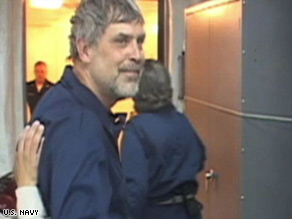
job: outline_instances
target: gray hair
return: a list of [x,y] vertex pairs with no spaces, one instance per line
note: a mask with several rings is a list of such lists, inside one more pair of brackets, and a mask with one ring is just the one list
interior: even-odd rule
[[74,59],[78,57],[78,51],[76,45],[78,39],[84,38],[90,46],[97,45],[100,38],[101,38],[109,24],[114,23],[126,23],[134,21],[138,23],[144,24],[144,20],[140,10],[136,4],[133,0],[82,0],[75,12],[75,14],[70,21],[72,25],[71,32],[69,37],[70,43],[70,55],[69,57]]
[[139,88],[138,92],[134,98],[135,103],[134,106],[135,110],[140,113],[143,112],[154,111],[172,103],[172,93],[171,80],[170,75],[168,71],[162,64],[155,60],[147,59],[144,64],[144,68],[139,84]]

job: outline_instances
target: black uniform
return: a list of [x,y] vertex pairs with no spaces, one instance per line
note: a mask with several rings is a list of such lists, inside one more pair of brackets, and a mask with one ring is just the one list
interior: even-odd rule
[[35,80],[31,81],[26,83],[27,100],[30,110],[30,112],[32,115],[37,104],[41,98],[54,84],[51,82],[47,80],[45,82],[40,92],[38,92]]

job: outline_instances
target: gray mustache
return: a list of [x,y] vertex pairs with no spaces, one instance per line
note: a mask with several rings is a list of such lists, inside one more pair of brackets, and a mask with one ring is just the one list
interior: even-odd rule
[[136,72],[134,71],[138,72],[141,71],[141,66],[133,65],[131,66],[126,66],[119,68],[119,72],[126,72],[133,71]]

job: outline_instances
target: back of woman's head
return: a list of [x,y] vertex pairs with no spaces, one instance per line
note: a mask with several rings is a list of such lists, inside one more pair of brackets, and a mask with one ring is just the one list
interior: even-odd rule
[[167,69],[159,62],[155,60],[149,59],[145,61],[144,68],[139,84],[139,90],[137,94],[134,98],[135,104],[134,106],[136,111],[140,113],[143,112],[155,111],[167,105],[170,105],[172,101],[172,92],[170,75]]

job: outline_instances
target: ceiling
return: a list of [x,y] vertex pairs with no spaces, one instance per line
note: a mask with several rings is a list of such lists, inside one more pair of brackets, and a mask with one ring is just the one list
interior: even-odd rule
[[[81,0],[65,0],[64,6],[67,7],[72,8],[76,8],[77,7]],[[135,0],[138,1],[159,1],[157,0]]]
[[[30,26],[46,26],[54,24],[54,25],[57,23],[61,25],[64,24],[68,24],[68,18],[69,18],[73,15],[75,7],[76,8],[77,7],[81,0],[65,0],[65,2],[62,8],[55,10],[44,9],[34,8],[30,7],[28,3],[27,6],[27,25]],[[158,0],[136,0],[139,5],[143,7],[146,3],[146,8],[147,6],[147,2],[150,4],[154,2],[158,2]]]

